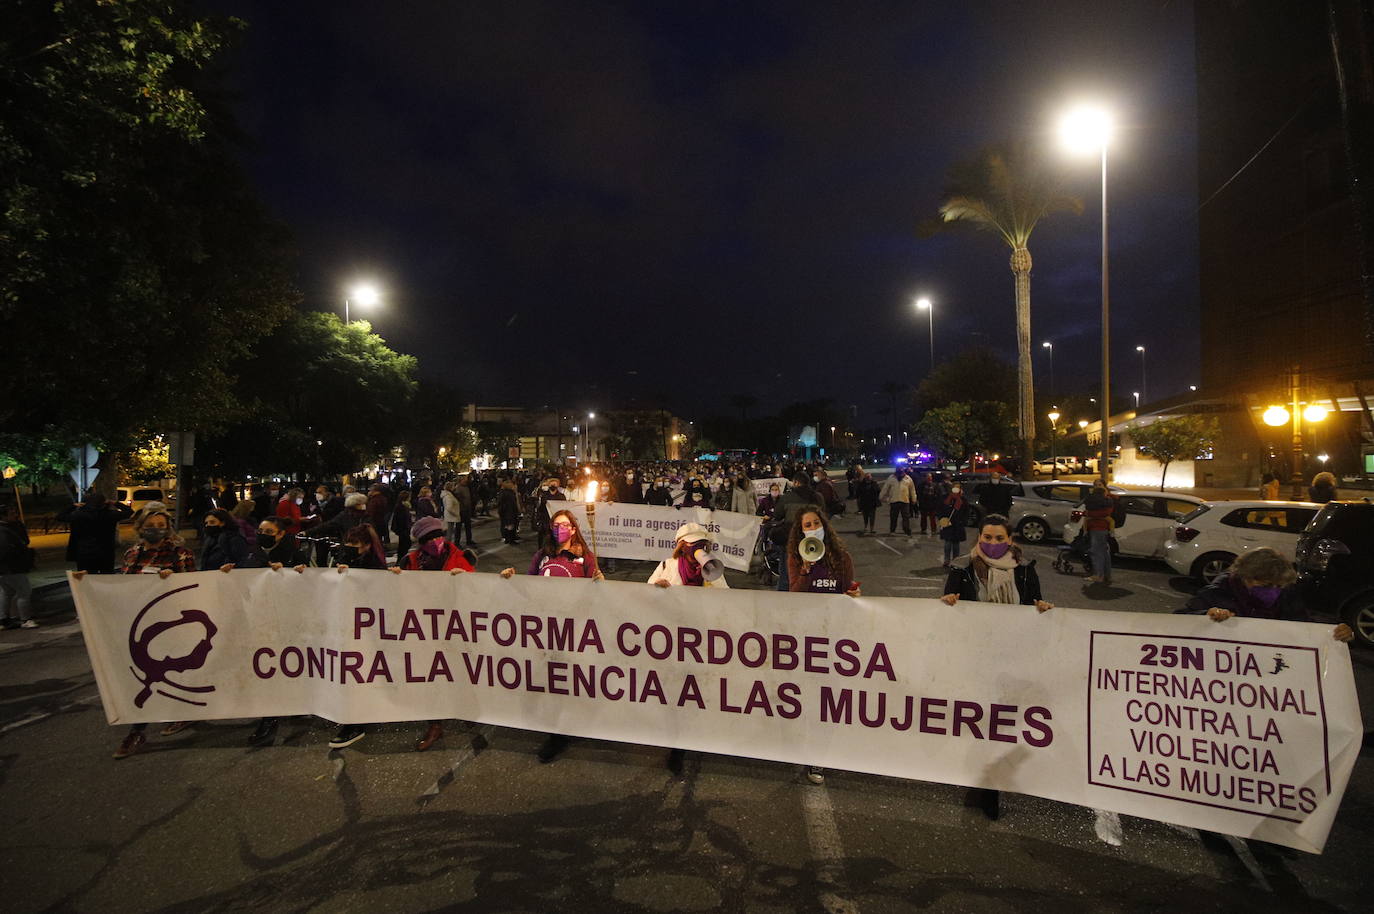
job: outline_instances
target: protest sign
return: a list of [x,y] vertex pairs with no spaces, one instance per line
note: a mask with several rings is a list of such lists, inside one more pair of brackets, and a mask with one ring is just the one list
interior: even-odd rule
[[107,718],[112,723],[315,714],[334,721],[365,722],[459,718],[504,726],[1020,792],[1320,852],[1361,746],[1363,735],[1347,646],[1331,639],[1331,626],[1250,619],[1213,623],[1205,617],[1054,609],[1042,615],[1029,607],[929,600],[651,586],[625,582],[412,572],[247,569],[227,572],[72,578],[72,589]]

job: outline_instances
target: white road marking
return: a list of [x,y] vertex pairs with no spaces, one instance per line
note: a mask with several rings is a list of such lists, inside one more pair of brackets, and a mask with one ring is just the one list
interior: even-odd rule
[[[456,754],[450,766],[417,799],[422,808],[431,800],[438,795],[445,785],[451,782],[459,769],[474,758],[478,751],[470,743]],[[484,744],[489,744],[494,736],[494,726],[486,725],[476,729],[476,736],[480,736]]]
[[35,723],[71,709],[84,705],[93,697],[99,697],[97,691],[61,706],[53,711],[36,713],[4,725],[0,727],[0,734],[8,732],[30,724]]
[[[839,888],[842,882],[843,872],[844,851],[835,820],[833,808],[828,792],[823,785],[807,785],[802,788],[802,801],[807,839],[812,858],[819,865],[818,878],[821,883],[832,888]],[[838,895],[833,891],[823,891],[820,896],[820,900],[826,911],[832,914],[858,914],[859,909],[853,902]]]
[[900,551],[889,545],[882,539],[875,538],[874,540],[877,544],[882,546],[900,557],[902,554]]

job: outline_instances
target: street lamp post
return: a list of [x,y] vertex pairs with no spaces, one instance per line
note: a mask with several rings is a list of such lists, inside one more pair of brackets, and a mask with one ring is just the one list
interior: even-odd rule
[[1141,395],[1139,391],[1133,391],[1132,395],[1134,399],[1134,409],[1138,412],[1140,403],[1140,399]]
[[349,290],[345,300],[345,323],[351,323],[350,310],[351,300],[357,300],[360,305],[367,307],[375,306],[380,301],[380,294],[375,286],[369,283],[360,283]]
[[1146,348],[1142,345],[1136,345],[1136,351],[1140,354],[1141,368],[1141,389],[1142,395],[1148,403],[1148,390],[1146,378]]
[[1056,408],[1047,414],[1052,426],[1051,443],[1051,451],[1052,479],[1058,480],[1057,447],[1057,422],[1061,415]]
[[1112,117],[1105,110],[1086,107],[1079,107],[1069,112],[1061,123],[1060,132],[1065,145],[1078,150],[1099,151],[1101,166],[1101,270],[1102,282],[1101,387],[1101,431],[1099,469],[1101,478],[1111,481],[1110,450],[1110,354],[1107,165],[1107,150],[1112,132]]
[[1042,348],[1048,350],[1049,380],[1049,392],[1052,397],[1054,394],[1054,377],[1053,360],[1054,346],[1051,341],[1043,341]]
[[933,304],[929,298],[922,297],[915,301],[916,309],[926,311],[928,318],[929,351],[930,355],[929,371],[933,373],[934,363],[933,314]]
[[591,424],[595,417],[595,412],[589,412],[587,418],[587,423],[585,429],[585,434],[586,450],[590,458],[591,455],[591,449],[592,445],[591,438]]

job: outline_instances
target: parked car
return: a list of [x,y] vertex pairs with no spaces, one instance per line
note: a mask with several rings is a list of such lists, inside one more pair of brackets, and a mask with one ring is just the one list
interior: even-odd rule
[[1087,471],[1075,457],[1055,457],[1053,463],[1048,459],[1034,461],[1032,468],[1036,478],[1049,477],[1054,475],[1057,467],[1057,475],[1077,475]]
[[1203,503],[1195,511],[1181,519],[1165,549],[1165,561],[1178,573],[1206,583],[1225,570],[1239,554],[1263,546],[1272,547],[1290,560],[1294,560],[1299,536],[1322,506],[1304,502],[1255,500],[1210,502]]
[[[1059,533],[1069,521],[1074,508],[1082,503],[1092,487],[1090,483],[1058,481],[1024,485],[1022,494],[1014,495],[1010,520],[1012,529],[1025,542],[1034,544],[1043,542]],[[1125,492],[1120,487],[1110,486],[1110,490],[1116,493]],[[1073,537],[1068,537],[1065,542],[1071,542]]]
[[[1154,559],[1165,559],[1166,544],[1173,538],[1173,532],[1178,523],[1204,503],[1203,499],[1188,495],[1160,490],[1152,491],[1130,490],[1119,495],[1120,503],[1126,514],[1126,522],[1113,532],[1114,545],[1113,554]],[[1071,543],[1081,530],[1083,511],[1080,504],[1072,512],[1062,531],[1064,540]]]
[[147,503],[157,501],[169,506],[175,499],[175,494],[169,491],[152,487],[117,487],[115,494],[115,500],[129,507],[135,512],[141,510]]
[[1323,506],[1299,537],[1295,554],[1299,575],[1299,587],[1305,599],[1315,611],[1333,614],[1352,628],[1358,642],[1367,647],[1374,647],[1374,505],[1369,498],[1362,501],[1337,501]]

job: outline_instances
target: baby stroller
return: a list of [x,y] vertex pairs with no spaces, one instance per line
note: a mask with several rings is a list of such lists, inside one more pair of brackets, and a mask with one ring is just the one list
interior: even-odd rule
[[1076,574],[1075,563],[1082,566],[1084,575],[1092,575],[1092,561],[1089,551],[1089,539],[1086,531],[1081,530],[1072,542],[1058,547],[1052,566],[1056,571],[1062,574]]
[[[1081,564],[1083,568],[1082,574],[1090,577],[1093,573],[1092,562],[1089,545],[1089,538],[1086,530],[1081,530],[1070,544],[1059,546],[1052,564],[1053,569],[1062,574],[1075,574],[1075,564]],[[1108,540],[1109,549],[1114,555],[1118,549],[1115,539],[1109,535]]]

